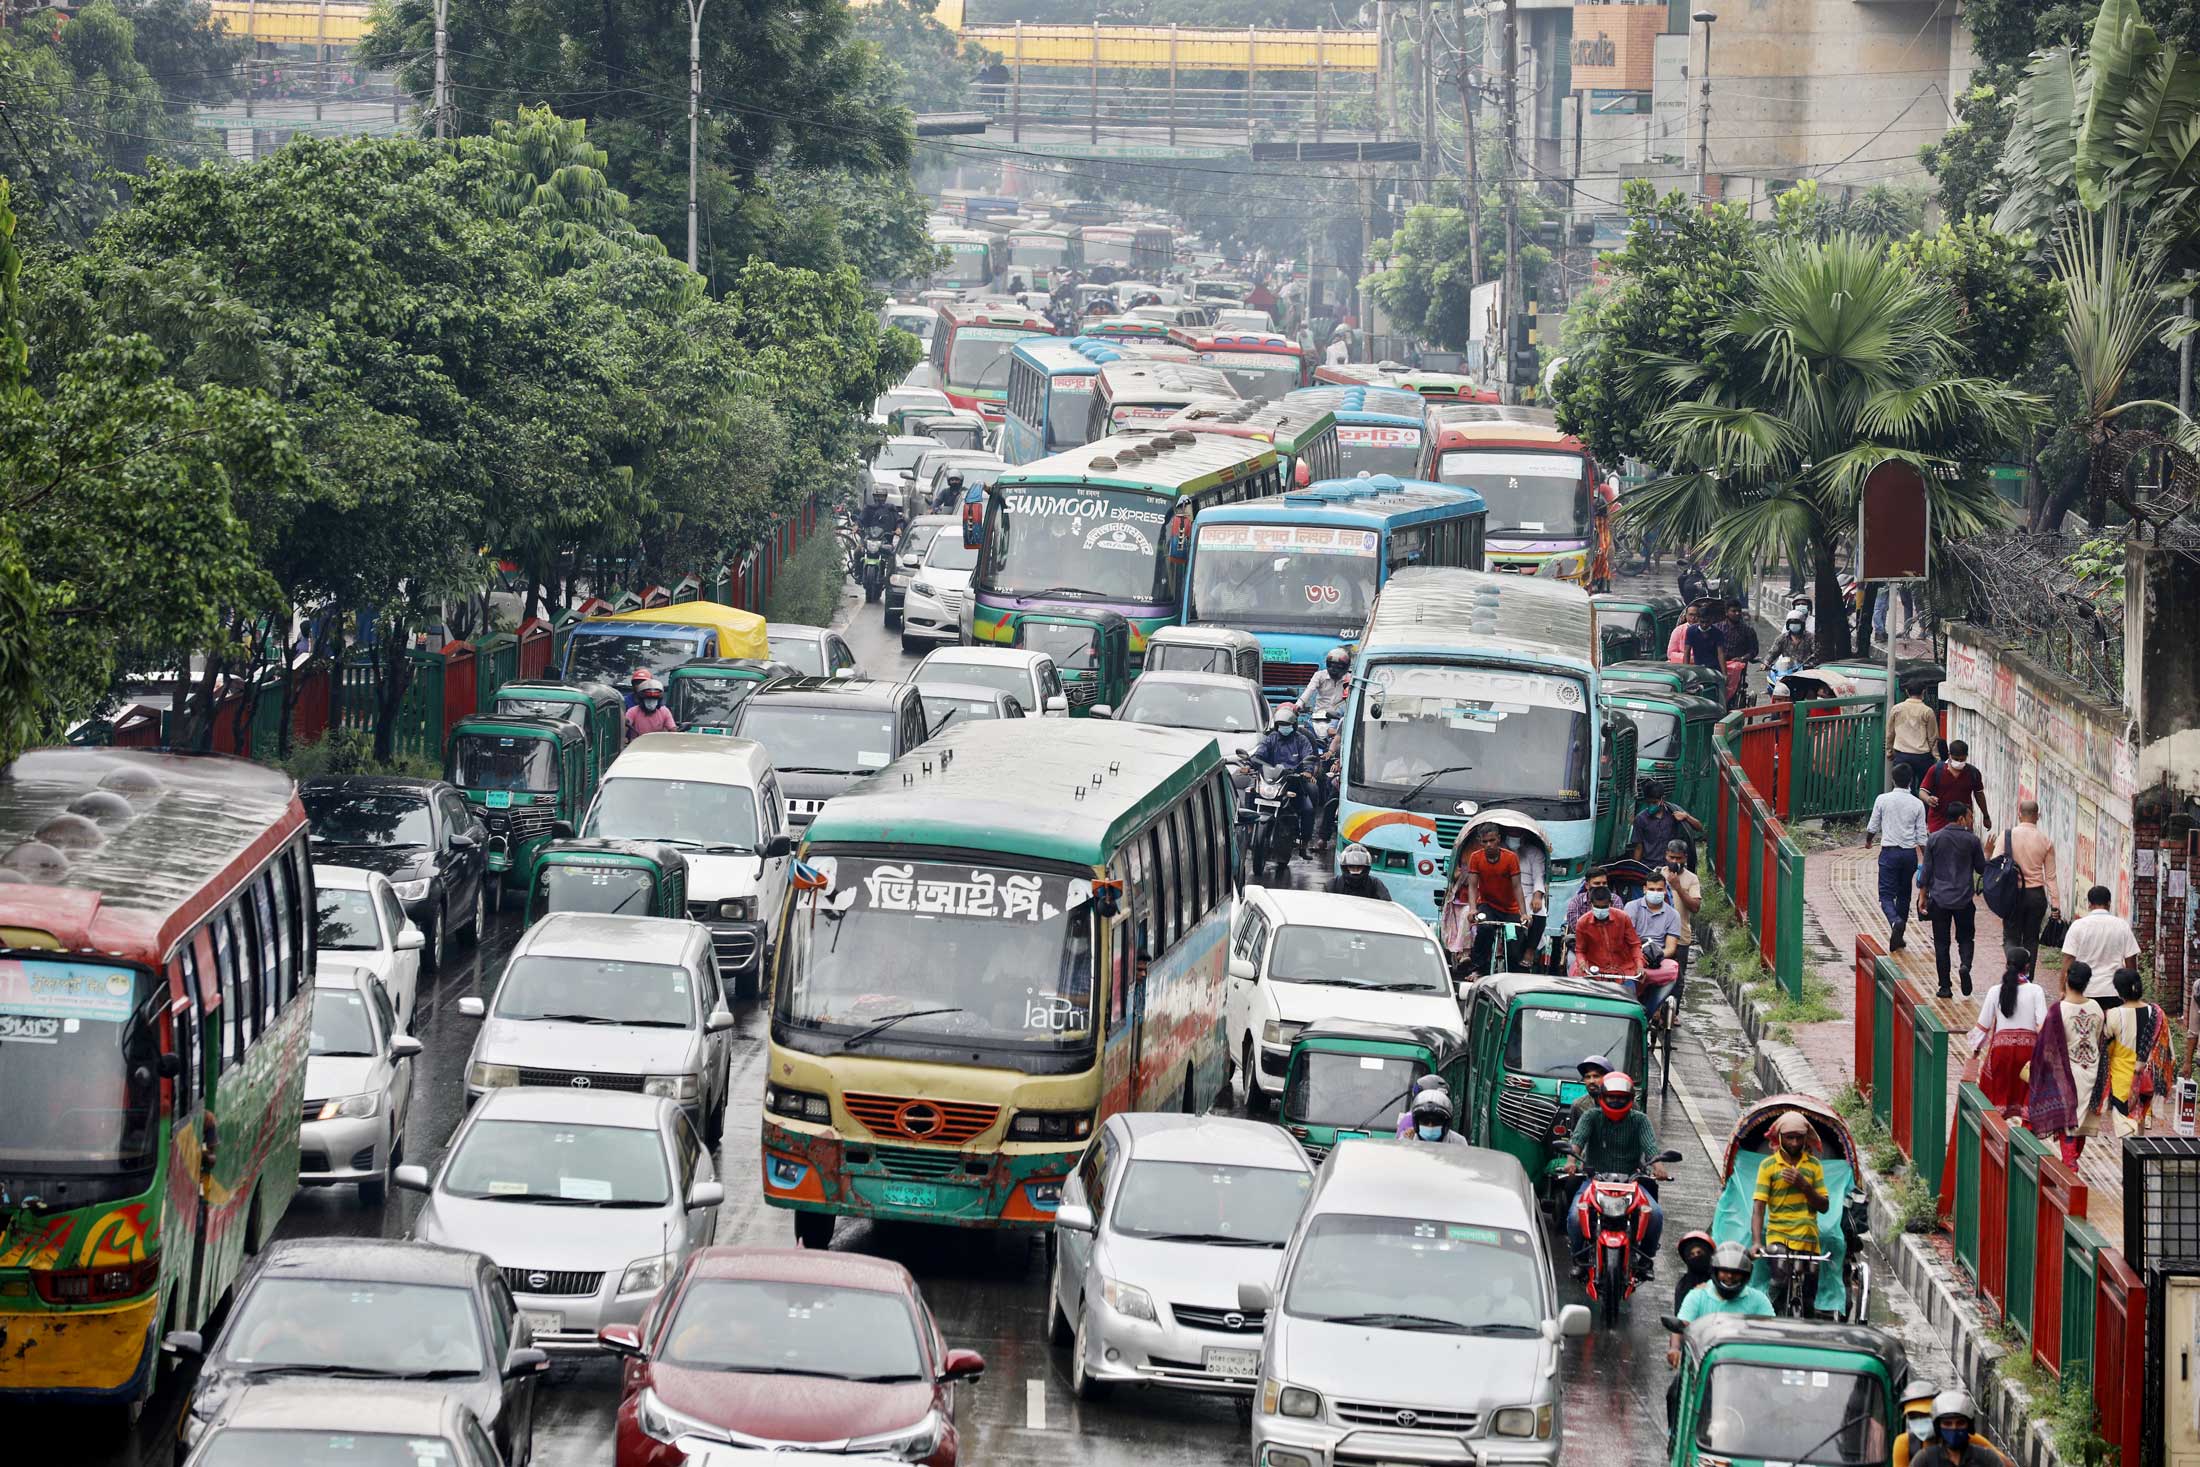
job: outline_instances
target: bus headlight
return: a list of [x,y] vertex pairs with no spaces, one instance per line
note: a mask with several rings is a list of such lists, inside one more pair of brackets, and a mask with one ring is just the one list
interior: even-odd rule
[[829,1124],[831,1117],[830,1101],[826,1095],[775,1085],[767,1085],[765,1099],[767,1112],[791,1119]]
[[1092,1117],[1090,1112],[1019,1112],[1012,1121],[1009,1130],[1009,1138],[1015,1140],[1064,1141],[1084,1139],[1091,1134]]

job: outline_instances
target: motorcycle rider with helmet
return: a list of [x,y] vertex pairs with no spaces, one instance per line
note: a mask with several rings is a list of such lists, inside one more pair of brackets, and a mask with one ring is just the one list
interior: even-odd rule
[[888,502],[885,486],[875,484],[871,487],[869,502],[857,518],[858,529],[866,535],[877,533],[890,539],[900,529],[901,517],[900,510]]
[[1788,658],[1795,669],[1813,666],[1816,661],[1815,638],[1805,629],[1806,617],[1801,608],[1791,608],[1787,614],[1783,634],[1774,644],[1769,661],[1776,661],[1783,657]]
[[[1411,1095],[1415,1096],[1432,1089],[1449,1095],[1448,1085],[1441,1075],[1429,1072],[1414,1082]],[[1407,1109],[1401,1111],[1396,1119],[1395,1134],[1397,1139],[1407,1139],[1413,1136],[1415,1128],[1409,1097]]]
[[932,508],[934,513],[949,514],[958,512],[965,493],[965,480],[963,474],[951,472],[946,476],[942,490],[935,498]]
[[1597,1108],[1585,1111],[1576,1122],[1568,1142],[1576,1167],[1585,1174],[1567,1210],[1568,1241],[1577,1278],[1586,1278],[1594,1242],[1582,1229],[1580,1206],[1596,1175],[1636,1175],[1648,1172],[1643,1187],[1646,1216],[1635,1254],[1635,1270],[1639,1279],[1653,1276],[1664,1219],[1655,1184],[1669,1177],[1656,1159],[1662,1153],[1652,1122],[1635,1104],[1635,1086],[1631,1076],[1616,1070],[1606,1075],[1597,1093]]
[[1344,850],[1340,857],[1341,873],[1332,878],[1325,888],[1331,893],[1385,901],[1391,899],[1385,883],[1372,875],[1372,860],[1370,852],[1362,845],[1354,842]]
[[[1752,1283],[1752,1260],[1743,1244],[1731,1241],[1716,1246],[1711,1260],[1711,1286],[1694,1289],[1681,1304],[1677,1315],[1684,1324],[1709,1315],[1733,1315],[1771,1317],[1774,1311],[1769,1297]],[[1667,1352],[1668,1366],[1678,1367],[1681,1336],[1673,1336]]]
[[678,732],[678,722],[664,704],[665,691],[661,683],[652,676],[639,686],[637,703],[625,713],[626,737],[631,740],[647,732]]
[[[1286,773],[1301,772],[1311,778],[1318,753],[1311,739],[1299,726],[1297,706],[1286,702],[1275,710],[1270,730],[1247,756],[1257,764],[1277,766]],[[1314,801],[1305,779],[1288,785],[1298,829],[1297,838],[1300,849],[1311,839],[1314,817]]]
[[1440,1085],[1418,1090],[1412,1098],[1410,1114],[1413,1128],[1409,1139],[1435,1144],[1467,1146],[1466,1140],[1453,1126],[1455,1110],[1447,1090]]
[[1902,1409],[1905,1431],[1895,1439],[1890,1467],[1908,1467],[1912,1455],[1931,1443],[1934,1437],[1933,1402],[1940,1390],[1939,1385],[1924,1377],[1913,1377],[1902,1387]]
[[1340,711],[1348,694],[1352,653],[1348,648],[1340,646],[1331,649],[1325,656],[1322,669],[1311,677],[1295,702],[1300,711],[1310,714],[1319,709],[1335,714]]
[[2009,1459],[1982,1436],[1975,1434],[1976,1410],[1970,1394],[1958,1387],[1941,1392],[1933,1401],[1933,1439],[1921,1449],[1912,1452],[1909,1459],[1910,1467],[2009,1467]]

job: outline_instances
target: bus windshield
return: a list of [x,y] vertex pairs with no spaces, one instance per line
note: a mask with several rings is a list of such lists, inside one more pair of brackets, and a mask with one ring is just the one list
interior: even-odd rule
[[1066,262],[1068,255],[1068,241],[1044,235],[1012,236],[1010,244],[1011,261],[1015,266],[1058,268]]
[[1333,630],[1363,626],[1378,583],[1380,536],[1377,531],[1316,526],[1225,523],[1203,525],[1198,529],[1187,616],[1190,622],[1263,629],[1303,626]]
[[1015,485],[997,497],[981,572],[983,589],[1005,595],[1053,595],[1082,593],[1102,600],[1144,602],[1156,599],[1157,553],[1170,503],[1156,492],[1065,485]]
[[1015,328],[966,326],[955,329],[949,348],[946,377],[951,386],[966,390],[1002,386],[1006,379],[1009,355],[1015,343],[1036,333]]
[[1274,399],[1300,387],[1300,366],[1297,358],[1267,354],[1233,353],[1202,353],[1200,361],[1222,372],[1241,397],[1249,401]]
[[0,1173],[21,1179],[33,1175],[108,1173],[149,1168],[156,1162],[157,1037],[138,1010],[145,981],[131,970],[114,964],[55,959],[0,960],[0,1112],[11,1118],[0,1138]]
[[1411,427],[1377,424],[1356,424],[1340,422],[1338,430],[1342,474],[1347,477],[1385,474],[1401,478],[1417,478],[1423,445],[1421,430]]
[[558,789],[556,744],[543,737],[485,734],[462,734],[453,743],[453,783],[467,790],[549,793]]
[[[805,894],[788,929],[794,949],[778,990],[777,1019],[788,1026],[843,1037],[842,1047],[872,1053],[898,1043],[1073,1053],[1091,1049],[1095,1037],[1093,928],[1087,880],[1029,870],[845,856],[811,857],[827,884]],[[902,975],[889,985],[879,980],[887,971]]]
[[1360,803],[1410,808],[1418,801],[1454,802],[1469,797],[1486,806],[1501,804],[1543,819],[1590,819],[1591,729],[1583,686],[1576,678],[1489,667],[1385,662],[1371,670],[1358,700],[1348,776]]
[[1473,489],[1482,495],[1488,508],[1487,533],[1580,538],[1585,533],[1589,499],[1584,488],[1584,460],[1577,454],[1471,450],[1448,450],[1441,455],[1438,477],[1444,483]]
[[948,268],[933,277],[942,283],[959,286],[984,285],[989,283],[989,245],[977,242],[959,242],[945,246],[951,259]]
[[1047,409],[1047,447],[1051,452],[1082,446],[1088,440],[1090,411],[1095,378],[1092,374],[1066,374],[1049,378]]

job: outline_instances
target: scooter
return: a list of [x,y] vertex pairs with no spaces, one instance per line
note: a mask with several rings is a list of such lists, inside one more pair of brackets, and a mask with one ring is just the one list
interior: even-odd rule
[[[1621,1307],[1636,1287],[1635,1259],[1649,1218],[1650,1195],[1647,1174],[1597,1173],[1574,1204],[1576,1224],[1593,1241],[1587,1291],[1606,1329],[1617,1327]],[[1681,1161],[1679,1151],[1666,1151],[1655,1159],[1660,1165]]]
[[887,539],[873,532],[865,537],[861,558],[860,579],[867,603],[876,602],[880,599],[886,582],[888,554]]
[[1273,871],[1273,884],[1281,885],[1288,880],[1288,870],[1296,842],[1297,815],[1293,807],[1295,789],[1312,783],[1306,772],[1253,761],[1248,755],[1244,763],[1253,775],[1240,800],[1237,818],[1241,833],[1240,848],[1244,853],[1245,880],[1258,883],[1264,871]]

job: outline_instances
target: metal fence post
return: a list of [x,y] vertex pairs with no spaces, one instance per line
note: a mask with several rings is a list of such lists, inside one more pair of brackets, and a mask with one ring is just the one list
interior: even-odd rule
[[2034,1334],[2036,1230],[2041,1166],[2050,1153],[2047,1146],[2028,1130],[2013,1127],[2009,1133],[2007,1188],[2005,1212],[2005,1287],[2004,1320],[2029,1347]]

